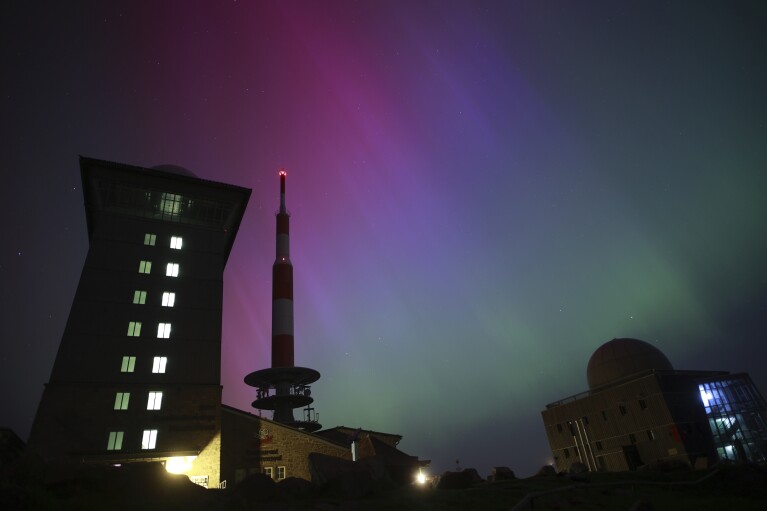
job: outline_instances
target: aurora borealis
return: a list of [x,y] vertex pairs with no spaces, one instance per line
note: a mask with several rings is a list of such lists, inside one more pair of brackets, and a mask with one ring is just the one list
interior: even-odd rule
[[254,395],[241,378],[269,364],[274,218],[279,203],[277,169],[287,168],[295,304],[296,362],[323,373],[313,390],[320,422],[403,434],[402,450],[432,460],[435,473],[460,463],[484,473],[501,464],[527,476],[550,458],[539,412],[547,403],[586,390],[585,368],[592,351],[613,337],[636,337],[658,346],[678,369],[748,371],[762,392],[767,392],[765,333],[767,325],[767,10],[762,2],[261,1],[14,3],[2,17],[3,240],[0,255],[0,292],[4,348],[0,358],[2,423],[26,438],[61,337],[88,245],[77,155],[150,167],[164,163],[184,166],[200,177],[254,189],[225,273],[222,372],[224,403],[249,411]]

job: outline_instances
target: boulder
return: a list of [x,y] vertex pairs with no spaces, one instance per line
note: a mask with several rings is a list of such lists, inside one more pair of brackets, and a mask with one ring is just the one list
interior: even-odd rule
[[647,501],[642,499],[637,499],[632,505],[629,509],[629,511],[655,511],[655,507],[651,503]]
[[273,479],[267,475],[262,473],[255,473],[248,476],[238,483],[231,495],[234,500],[241,500],[250,503],[259,503],[272,501],[277,493],[277,486]]
[[336,457],[313,452],[309,454],[308,460],[309,462],[309,468],[313,483],[322,486],[330,480],[339,475],[347,472],[368,472],[368,468],[364,465],[350,460],[347,460]]
[[568,472],[570,473],[568,474],[576,474],[585,473],[589,471],[588,467],[584,464],[580,462],[574,462],[570,467]]
[[508,480],[512,480],[516,479],[514,472],[508,467],[504,466],[498,467],[493,467],[492,472],[492,480],[495,481]]
[[537,471],[535,475],[538,476],[553,476],[557,475],[556,469],[551,465],[544,465]]
[[576,482],[587,482],[590,480],[590,476],[588,467],[584,464],[580,462],[574,462],[570,467],[568,472],[569,474],[569,479]]
[[315,495],[317,491],[316,485],[304,479],[293,477],[289,477],[277,483],[277,488],[280,493],[292,497],[310,497]]
[[363,470],[343,472],[330,478],[322,487],[323,493],[333,497],[349,499],[357,499],[365,497],[371,494],[373,489],[373,479],[369,472]]
[[309,465],[312,481],[320,486],[323,493],[342,498],[359,498],[367,495],[372,491],[373,483],[373,478],[368,467],[364,464],[318,453],[309,453]]
[[589,482],[590,480],[590,476],[589,472],[579,472],[575,473],[568,474],[568,478],[572,481],[577,482]]
[[474,478],[472,473],[465,470],[458,472],[454,472],[448,471],[442,474],[437,485],[437,489],[445,490],[449,490],[470,488],[474,483]]

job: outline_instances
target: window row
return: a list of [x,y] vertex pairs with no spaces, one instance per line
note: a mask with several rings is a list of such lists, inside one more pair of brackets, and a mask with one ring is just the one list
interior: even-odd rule
[[[621,416],[626,416],[629,412],[626,406],[620,403],[617,408]],[[645,410],[649,407],[645,399],[638,399],[638,403],[640,410]],[[607,410],[601,410],[600,414],[604,422],[608,420],[608,415]],[[589,420],[588,416],[584,416],[580,418],[580,419],[584,427],[585,426],[589,425]],[[556,426],[558,433],[562,433],[564,431],[563,426],[560,422]],[[573,426],[572,421],[568,421],[568,426],[572,435],[573,433]]]
[[[130,321],[128,326],[127,335],[129,337],[140,337],[141,335],[142,322],[138,321]],[[171,328],[171,323],[159,323],[157,330],[157,338],[170,338]]]
[[[170,248],[180,250],[182,247],[183,241],[182,237],[172,236],[170,242]],[[146,233],[144,239],[144,245],[151,246],[155,246],[156,242],[156,234]]]
[[[165,275],[169,277],[178,277],[179,273],[180,265],[177,263],[168,263],[166,266],[166,271]],[[141,260],[140,263],[138,272],[142,274],[150,274],[152,267],[152,262],[148,260]]]
[[[133,373],[135,370],[136,356],[122,356],[121,371],[123,373]],[[167,357],[155,356],[157,357],[153,357],[152,373],[166,373]]]
[[[111,451],[122,450],[124,437],[124,431],[110,431],[109,433],[107,445],[107,450]],[[157,429],[153,430],[143,430],[142,437],[141,449],[155,449],[157,438]]]
[[[163,392],[159,391],[151,391],[148,393],[147,410],[160,410],[162,405]],[[130,392],[117,392],[115,395],[114,410],[127,410],[129,406],[130,396]]]
[[[162,296],[161,305],[165,307],[174,307],[175,303],[175,292],[163,292]],[[144,305],[146,303],[147,291],[141,290],[134,290],[133,303],[134,304]]]

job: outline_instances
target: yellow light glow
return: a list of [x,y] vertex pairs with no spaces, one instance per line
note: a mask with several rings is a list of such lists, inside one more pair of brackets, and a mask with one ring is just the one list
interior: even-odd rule
[[416,477],[416,479],[417,483],[422,485],[426,483],[426,476],[423,472],[419,470],[419,472]]
[[175,457],[168,458],[165,464],[166,471],[170,473],[176,474],[180,474],[185,472],[191,469],[193,461],[195,460],[197,456],[179,456]]

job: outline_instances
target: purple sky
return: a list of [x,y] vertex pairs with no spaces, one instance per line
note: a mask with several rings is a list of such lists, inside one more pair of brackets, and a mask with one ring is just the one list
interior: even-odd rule
[[551,458],[539,413],[546,403],[586,389],[585,368],[592,351],[612,337],[637,337],[659,346],[677,368],[747,371],[766,392],[764,331],[767,314],[767,124],[767,15],[762,2],[476,2],[396,1],[256,2],[14,2],[2,16],[0,88],[3,166],[0,307],[4,327],[0,363],[2,422],[26,438],[57,349],[88,246],[77,155],[147,166],[167,163],[185,166],[201,177],[254,189],[226,270],[222,366],[225,403],[247,410],[255,396],[242,377],[269,364],[274,215],[279,203],[277,169],[287,168],[296,318],[296,362],[323,373],[313,392],[322,423],[400,433],[403,450],[432,460],[435,473],[453,466],[456,459],[485,473],[498,464],[527,476]]

